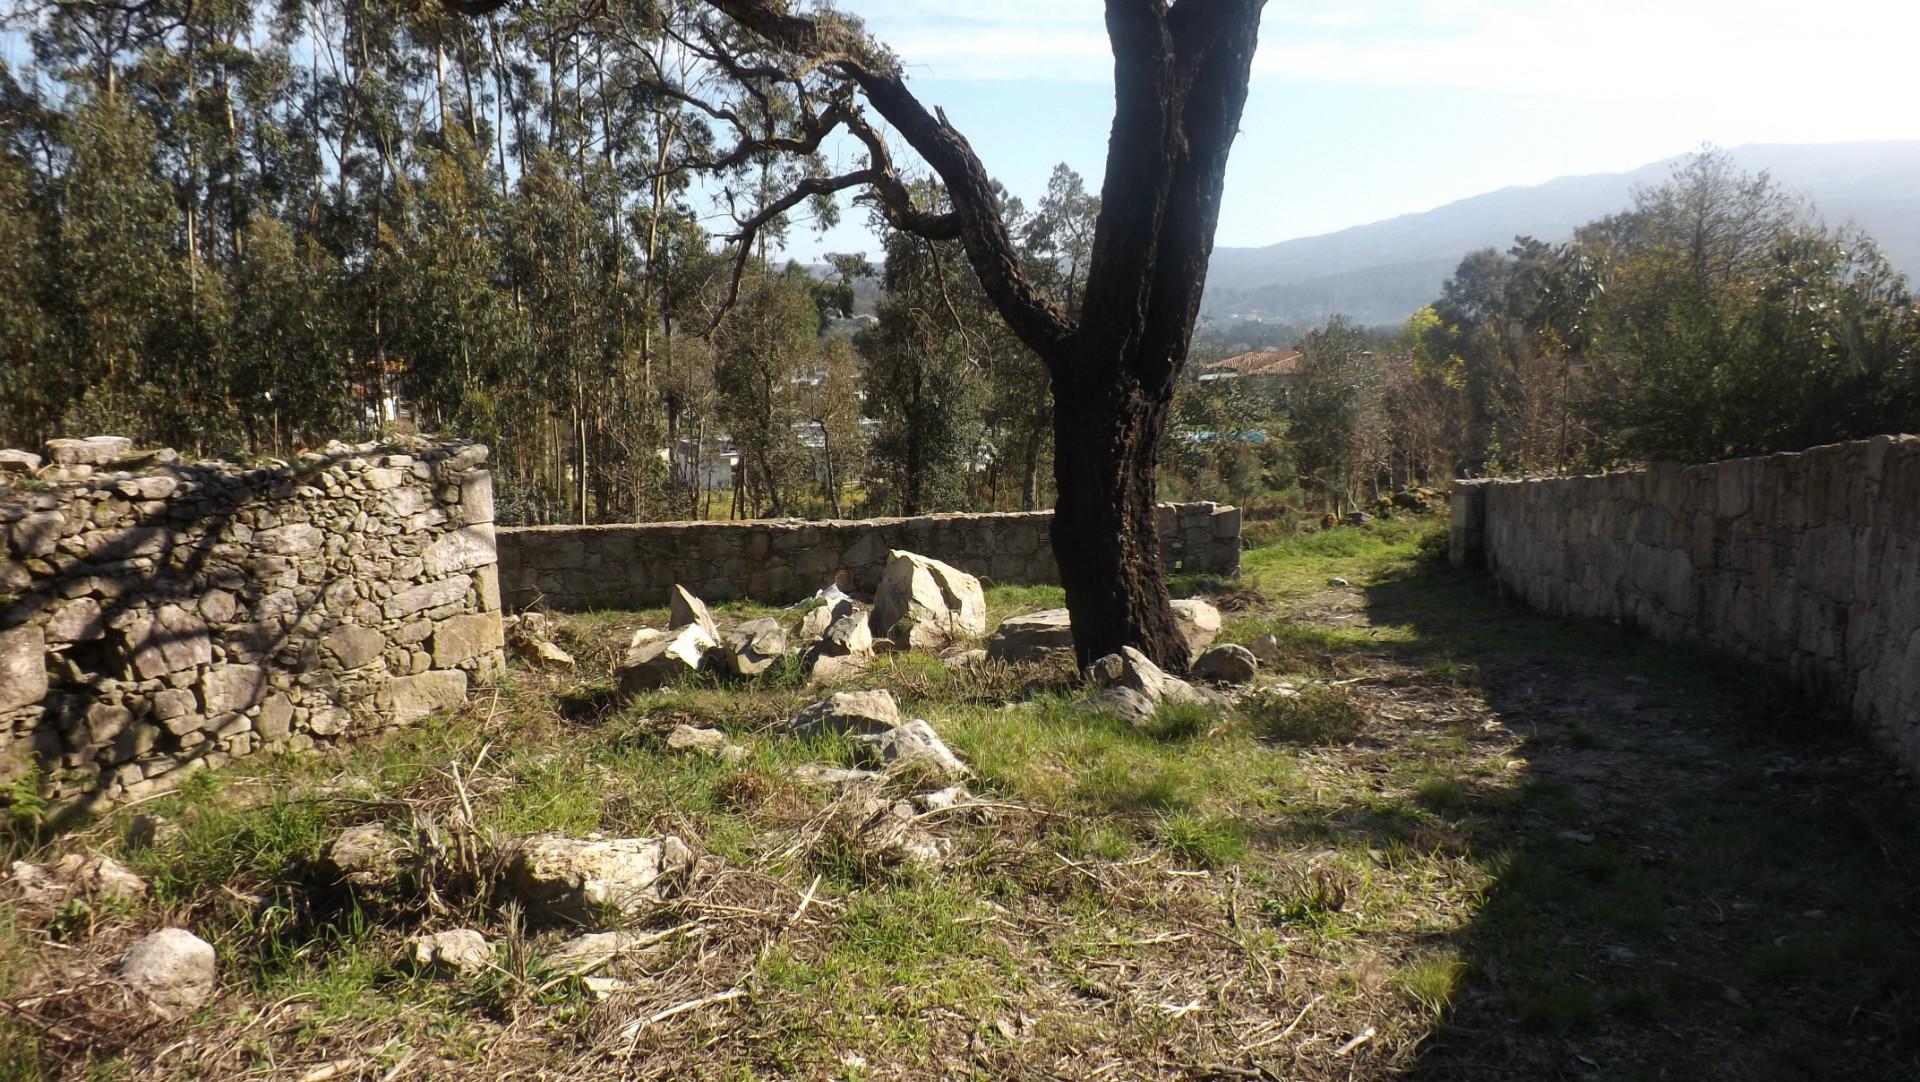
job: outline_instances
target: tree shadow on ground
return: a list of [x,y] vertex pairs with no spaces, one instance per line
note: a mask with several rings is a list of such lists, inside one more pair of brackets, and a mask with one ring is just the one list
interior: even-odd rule
[[[1461,968],[1409,1075],[1414,1078],[1920,1078],[1920,840],[1912,830],[1917,803],[1886,757],[1836,718],[1763,671],[1607,627],[1551,620],[1504,604],[1487,579],[1428,564],[1380,580],[1364,593],[1364,611],[1374,626],[1393,625],[1407,633],[1388,652],[1446,680],[1476,683],[1487,717],[1518,738],[1522,766],[1508,785],[1470,787],[1467,798],[1439,815],[1457,845],[1492,873],[1493,885],[1471,922],[1451,938]],[[1368,833],[1399,841],[1422,826],[1357,812],[1297,829]]]

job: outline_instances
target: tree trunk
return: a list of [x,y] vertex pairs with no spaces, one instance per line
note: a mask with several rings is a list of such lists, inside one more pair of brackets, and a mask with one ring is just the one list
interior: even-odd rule
[[1185,673],[1189,651],[1172,614],[1156,525],[1155,452],[1167,418],[1170,395],[1093,389],[1085,395],[1056,387],[1054,471],[1059,495],[1050,535],[1072,619],[1077,657],[1081,667],[1131,644],[1170,672]]
[[1155,516],[1156,457],[1176,382],[1184,365],[1212,248],[1227,159],[1245,101],[1261,6],[1258,0],[1222,1],[1202,7],[1185,0],[1169,10],[1157,4],[1109,3],[1106,17],[1115,57],[1116,110],[1082,312],[1069,344],[1047,355],[1054,398],[1056,510],[1051,536],[1071,615],[1077,655],[1083,665],[1128,644],[1172,673],[1188,670],[1188,650],[1170,608]]

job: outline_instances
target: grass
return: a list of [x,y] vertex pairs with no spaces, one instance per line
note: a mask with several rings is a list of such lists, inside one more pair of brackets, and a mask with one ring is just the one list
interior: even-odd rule
[[[849,741],[779,735],[778,723],[816,696],[793,670],[744,684],[704,680],[620,702],[606,675],[630,632],[663,612],[567,615],[559,638],[583,662],[577,676],[517,669],[463,712],[349,747],[197,774],[183,790],[48,840],[26,808],[14,843],[37,860],[65,848],[111,852],[150,879],[144,903],[0,907],[0,1000],[34,1006],[0,1014],[0,1079],[300,1077],[337,1062],[342,1076],[408,1079],[549,1075],[714,1078],[1126,1077],[1451,1078],[1505,1077],[1904,1078],[1919,1074],[1920,858],[1911,799],[1876,756],[1834,735],[1773,681],[1705,655],[1520,613],[1434,561],[1439,522],[1395,519],[1279,538],[1249,552],[1224,639],[1275,635],[1282,660],[1231,706],[1164,706],[1143,726],[1075,708],[1070,666],[949,668],[924,655],[891,656],[868,672],[970,764],[978,809],[915,819],[950,855],[931,869],[876,856],[867,806],[793,780],[801,763],[853,764]],[[633,930],[668,935],[659,948],[613,966],[634,988],[604,1002],[543,963],[570,930],[541,926],[503,898],[451,874],[433,899],[346,898],[316,877],[316,860],[340,829],[369,820],[424,837],[676,833],[702,856],[695,876]],[[163,922],[192,926],[219,950],[223,996],[184,1026],[163,1027],[81,991],[136,935]],[[412,974],[395,963],[411,933],[477,927],[497,945],[498,972],[452,983]],[[738,764],[666,751],[662,734],[679,722],[723,729],[750,754]],[[1061,604],[1058,588],[994,586],[987,595],[993,617]],[[163,824],[153,845],[128,840],[135,811]],[[880,810],[921,790],[902,778],[880,794]],[[722,624],[777,611],[727,604]]]

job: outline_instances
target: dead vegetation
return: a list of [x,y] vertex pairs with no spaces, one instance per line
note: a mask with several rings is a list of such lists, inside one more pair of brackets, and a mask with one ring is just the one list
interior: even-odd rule
[[[801,765],[856,766],[847,741],[775,731],[814,695],[778,674],[754,684],[706,682],[613,702],[603,681],[637,614],[593,614],[562,621],[559,641],[582,662],[571,676],[520,669],[457,716],[322,757],[228,771],[61,837],[21,844],[21,856],[110,851],[148,878],[147,898],[0,907],[0,1077],[361,1079],[528,1078],[1055,1078],[1912,1077],[1920,1062],[1914,1018],[1920,849],[1910,837],[1911,797],[1870,752],[1757,723],[1790,703],[1701,658],[1519,615],[1418,558],[1418,531],[1385,524],[1249,554],[1248,606],[1230,613],[1226,642],[1275,632],[1287,661],[1233,708],[1166,710],[1142,727],[1074,709],[1064,667],[947,667],[912,654],[885,657],[866,679],[933,724],[973,770],[966,803],[926,804],[937,779],[902,774],[851,787],[807,783]],[[488,853],[534,831],[684,838],[699,860],[656,909],[583,929],[544,921],[495,889]],[[164,923],[194,928],[220,951],[220,994],[186,1022],[159,1022],[106,974],[132,938]],[[413,888],[385,899],[342,890],[316,869],[328,843],[350,826],[381,823],[426,853]],[[410,935],[479,928],[494,947],[486,972],[457,980],[415,972],[400,962]],[[750,753],[740,762],[669,749],[664,736],[675,724],[722,728]]]

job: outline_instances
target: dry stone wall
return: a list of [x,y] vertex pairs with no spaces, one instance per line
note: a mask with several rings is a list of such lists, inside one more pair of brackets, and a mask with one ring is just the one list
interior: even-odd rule
[[1452,500],[1451,556],[1457,566],[1484,566],[1505,590],[1548,613],[1611,620],[1671,640],[1696,640],[1745,659],[1783,669],[1808,686],[1832,694],[1910,769],[1920,769],[1920,438],[1902,435],[1820,447],[1801,452],[1709,464],[1551,480],[1456,482]]
[[245,469],[220,462],[182,463],[170,451],[134,453],[125,439],[53,441],[46,465],[28,453],[0,452],[0,785],[37,775],[46,794],[59,799],[132,797],[170,787],[191,771],[259,752],[303,748],[420,718],[463,701],[471,682],[502,666],[502,636],[487,448],[476,444],[335,445],[296,461]]
[[[845,570],[848,589],[870,594],[878,585],[890,548],[927,555],[998,584],[1058,583],[1059,578],[1049,534],[1052,512],[939,514],[862,520],[718,522],[504,528],[499,531],[500,572],[506,603],[511,609],[543,605],[562,610],[629,608],[664,604],[677,583],[710,602],[745,597],[778,604],[806,598]],[[1239,573],[1241,513],[1238,508],[1210,503],[1162,504],[1158,510],[1163,553],[1169,571],[1229,576]]]

